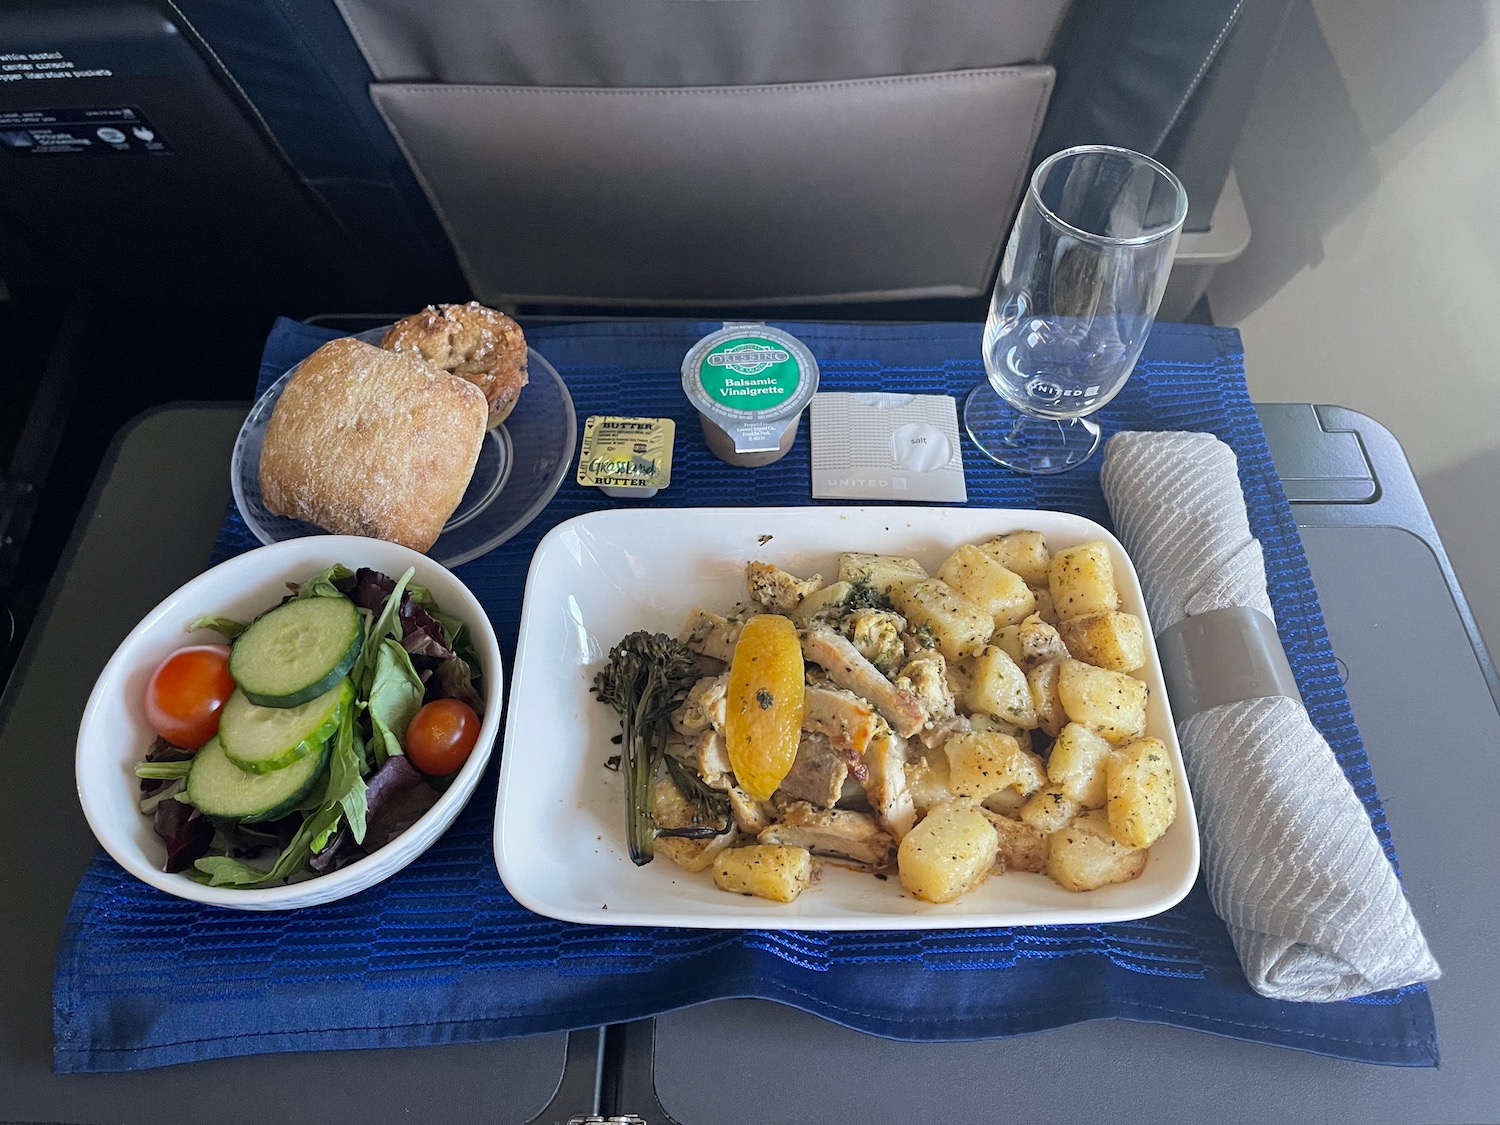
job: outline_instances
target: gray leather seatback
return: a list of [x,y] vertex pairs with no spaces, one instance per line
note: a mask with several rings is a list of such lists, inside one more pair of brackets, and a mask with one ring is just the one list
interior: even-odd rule
[[370,92],[441,218],[476,297],[492,303],[767,304],[974,296],[985,291],[1013,214],[1054,79],[1051,68],[1034,62],[1047,48],[1067,0],[446,0],[338,0],[377,79]]
[[750,85],[928,73],[1033,62],[1045,57],[1068,0],[336,0],[377,80],[485,85],[618,86]]

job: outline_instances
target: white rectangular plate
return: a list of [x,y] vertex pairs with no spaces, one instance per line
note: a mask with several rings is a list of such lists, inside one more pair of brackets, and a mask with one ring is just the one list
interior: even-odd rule
[[529,572],[509,700],[495,828],[496,866],[516,900],[537,913],[572,922],[615,925],[838,930],[900,930],[1103,922],[1148,916],[1172,907],[1191,889],[1200,862],[1197,827],[1154,645],[1137,676],[1149,685],[1148,732],[1169,746],[1178,777],[1178,815],[1137,880],[1085,893],[1068,892],[1043,875],[1015,872],[992,878],[954,903],[926,904],[903,892],[899,882],[825,863],[821,880],[789,905],[718,891],[709,873],[690,874],[663,857],[639,868],[626,853],[623,779],[605,761],[617,753],[618,717],[589,692],[594,676],[612,645],[637,628],[678,635],[687,612],[696,606],[719,611],[745,598],[744,564],[758,558],[804,576],[817,572],[832,578],[840,551],[895,553],[918,558],[932,573],[953,548],[1015,530],[1038,529],[1055,549],[1098,538],[1110,543],[1123,609],[1141,616],[1152,637],[1137,576],[1118,541],[1094,522],[1066,513],[997,509],[810,506],[789,508],[608,510],[580,516],[556,527],[540,542]]

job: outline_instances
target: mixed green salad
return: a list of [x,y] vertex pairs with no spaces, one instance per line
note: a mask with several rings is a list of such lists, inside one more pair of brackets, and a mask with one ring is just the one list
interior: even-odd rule
[[190,623],[189,630],[214,629],[228,645],[193,645],[174,652],[154,670],[143,700],[148,721],[158,736],[135,771],[141,782],[141,807],[167,848],[165,869],[213,886],[257,887],[294,881],[334,871],[377,850],[411,826],[434,804],[477,743],[483,712],[482,671],[462,621],[443,612],[409,569],[397,580],[372,569],[335,565],[301,583],[288,583],[289,596],[248,623],[211,615]]

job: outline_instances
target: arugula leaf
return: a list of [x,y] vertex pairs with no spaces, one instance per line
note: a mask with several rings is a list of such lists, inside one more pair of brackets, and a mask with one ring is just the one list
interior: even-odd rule
[[[329,764],[328,784],[325,793],[325,809],[332,805],[341,810],[357,843],[362,841],[365,833],[367,787],[362,776],[363,759],[355,745],[354,708],[346,710],[335,737]],[[330,826],[329,836],[337,823],[336,819]],[[315,845],[311,851],[321,851],[321,846]],[[326,847],[327,837],[320,844]]]
[[207,629],[217,632],[223,636],[226,641],[232,642],[248,627],[247,623],[221,616],[209,614],[198,618],[188,623],[185,630],[189,632]]
[[380,645],[368,703],[372,729],[371,740],[377,765],[383,764],[389,757],[403,755],[403,740],[407,727],[424,702],[424,686],[404,648],[395,640],[386,640]]

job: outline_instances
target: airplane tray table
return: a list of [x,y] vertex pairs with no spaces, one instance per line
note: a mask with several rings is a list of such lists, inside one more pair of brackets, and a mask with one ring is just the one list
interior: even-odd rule
[[[248,1054],[464,1042],[636,1021],[707,1000],[760,997],[816,1013],[847,1027],[904,1040],[955,1041],[990,1039],[1104,1017],[1154,1021],[1400,1067],[1437,1065],[1437,1036],[1427,991],[1417,985],[1333,1004],[1299,1004],[1256,996],[1248,987],[1225,929],[1199,883],[1176,908],[1137,921],[1074,926],[819,934],[581,925],[531,915],[498,881],[490,845],[492,818],[480,800],[418,862],[341,907],[240,918],[167,898],[137,883],[102,855],[89,865],[71,904],[55,973],[54,1064],[60,1071],[116,1071]],[[1251,527],[1265,548],[1267,588],[1300,690],[1392,861],[1395,851],[1327,637],[1310,570],[1244,381],[1240,340],[1234,329],[1158,324],[1133,378],[1101,418],[1106,429],[1208,429],[1235,449]],[[726,466],[686,435],[697,428],[678,375],[682,356],[713,324],[668,320],[542,326],[529,340],[566,378],[579,417],[620,411],[676,418],[681,436],[670,494],[650,501],[657,508],[806,504],[807,438],[800,433],[791,455],[752,473]],[[819,357],[823,388],[963,395],[981,376],[979,324],[802,324],[788,326]],[[517,537],[459,569],[497,626],[503,652],[518,625],[523,576],[540,535],[563,518],[612,504],[592,490],[566,483],[540,518]],[[1061,477],[1024,478],[979,458],[966,465],[971,506],[1054,508],[1108,522],[1095,465]],[[335,334],[279,320],[268,336],[260,373],[264,387]],[[231,511],[215,546],[219,558],[253,547],[254,539]],[[178,934],[175,948],[141,941],[141,934]]]
[[[1442,1064],[1432,1069],[1379,1067],[1197,1034],[1168,1026],[1106,1021],[998,1041],[938,1045],[899,1043],[860,1034],[794,1010],[761,1001],[729,1001],[685,1009],[610,1031],[622,1067],[606,1104],[654,1124],[820,1123],[1023,1120],[1030,1125],[1080,1121],[1145,1122],[1493,1123],[1500,1120],[1500,963],[1495,957],[1494,912],[1500,900],[1500,778],[1495,767],[1500,731],[1496,678],[1403,453],[1389,430],[1365,416],[1337,407],[1280,404],[1258,407],[1313,570],[1331,636],[1401,855],[1404,885],[1445,974],[1429,988],[1443,1042]],[[775,1075],[774,1083],[725,1082],[728,1075]],[[795,1044],[796,1066],[787,1066],[789,1044]],[[714,1042],[733,1051],[715,1058]]]
[[[603,1104],[669,1121],[655,1097],[681,1120],[844,1120],[880,1104],[884,1120],[922,1120],[933,1106],[986,1118],[1072,1119],[1108,1108],[1112,1120],[1218,1117],[1246,1119],[1390,1119],[1380,1110],[1426,1101],[1424,1120],[1482,1121],[1499,1100],[1493,1021],[1500,975],[1481,955],[1484,906],[1496,901],[1493,777],[1476,775],[1462,788],[1460,818],[1439,829],[1444,790],[1412,749],[1443,744],[1430,716],[1393,711],[1357,656],[1351,686],[1357,708],[1376,698],[1370,723],[1392,722],[1370,741],[1406,858],[1407,882],[1449,976],[1434,989],[1446,1030],[1444,1066],[1436,1070],[1375,1068],[1159,1027],[1105,1023],[989,1043],[916,1045],[873,1039],[779,1006],[749,1002],[713,1004],[657,1020],[659,1057],[680,1065],[649,1075],[650,1022],[611,1030],[612,1043],[591,1032],[469,1045],[232,1059],[179,1067],[156,1074],[49,1075],[48,982],[66,897],[93,846],[70,791],[69,770],[38,784],[37,801],[14,810],[5,830],[15,856],[33,839],[53,842],[45,864],[8,864],[3,879],[3,1014],[0,1019],[0,1121],[235,1120],[250,1105],[257,1120],[375,1120],[418,1113],[423,1121],[560,1119],[592,1108],[599,1079],[608,1078]],[[10,755],[55,734],[47,725],[55,711],[76,712],[90,685],[69,683],[70,669],[98,665],[143,611],[200,567],[227,496],[227,483],[195,467],[224,460],[242,409],[174,408],[144,418],[122,436],[106,465],[0,709],[0,745]],[[1383,468],[1372,531],[1391,538],[1335,554],[1335,566],[1357,558],[1358,582],[1338,571],[1341,596],[1326,596],[1340,651],[1372,623],[1395,635],[1409,618],[1424,621],[1422,660],[1438,669],[1455,730],[1465,723],[1469,753],[1493,752],[1497,717],[1458,608],[1442,583],[1446,562],[1420,506],[1392,504],[1403,495]],[[776,1098],[750,1096],[706,1079],[723,1068],[705,1063],[704,1030],[719,1038],[732,1028],[737,1073],[755,1073],[756,1056],[796,1037],[802,1076],[776,1061]],[[1328,565],[1318,536],[1351,531],[1340,519],[1302,519],[1316,568]],[[1086,1068],[1061,1099],[1035,1079],[1067,1059]],[[1469,870],[1437,871],[1459,845],[1481,857]],[[1208,1094],[1238,1074],[1256,1093]],[[1394,580],[1405,601],[1379,593]],[[1380,452],[1372,424],[1360,436]],[[1344,1088],[1386,1091],[1356,1099]],[[1434,581],[1409,589],[1425,570]],[[320,1088],[339,1096],[308,1100]]]
[[[52,979],[55,955],[70,895],[97,846],[78,806],[70,756],[28,771],[26,799],[11,801],[0,830],[9,860],[0,872],[0,1122],[88,1122],[154,1125],[163,1121],[292,1123],[315,1120],[326,1125],[361,1125],[408,1118],[428,1125],[565,1119],[594,1109],[601,1037],[598,1030],[437,1047],[284,1054],[219,1060],[153,1072],[82,1075],[52,1073]],[[37,746],[71,747],[71,734],[59,738],[55,719],[80,714],[94,675],[127,632],[158,601],[202,569],[229,501],[228,456],[248,405],[176,406],[144,415],[124,430],[106,458],[0,705],[0,753],[13,763],[34,759]]]

